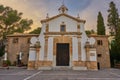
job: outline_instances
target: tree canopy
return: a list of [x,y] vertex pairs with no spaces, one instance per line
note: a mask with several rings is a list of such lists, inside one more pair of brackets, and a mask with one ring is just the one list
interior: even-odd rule
[[32,25],[33,21],[32,20],[24,19],[23,20],[22,15],[23,13],[16,11],[18,10],[13,10],[13,9],[9,7],[5,7],[2,5],[0,5],[0,44],[1,44],[3,45],[0,45],[0,56],[2,56],[4,51],[3,50],[5,49],[3,49],[5,45],[5,44],[2,43],[4,43],[6,39],[6,35],[15,33],[15,32],[19,33],[23,33],[23,32],[28,30],[32,27],[29,27]]
[[108,25],[110,29],[110,33],[111,35],[115,35],[118,30],[118,24],[119,26],[118,22],[119,24],[119,18],[118,9],[117,9],[115,4],[112,0],[112,2],[110,2],[108,12],[108,18],[107,22],[108,20]]
[[33,30],[34,31],[29,32],[29,34],[40,34],[41,30],[41,28],[39,26],[38,28]]
[[97,34],[100,35],[105,35],[106,32],[105,31],[104,18],[103,20],[102,13],[100,12],[98,12],[97,23]]
[[5,36],[9,34],[13,34],[14,32],[23,33],[25,31],[30,29],[30,25],[34,22],[32,20],[24,19],[22,19],[22,15],[21,11],[20,14],[17,10],[13,10],[13,9],[9,7],[5,7],[2,5],[0,5],[0,36],[1,38],[5,38]]
[[93,29],[91,30],[87,30],[85,31],[87,35],[96,34],[94,30]]
[[120,50],[119,52],[120,48],[120,20],[118,10],[116,7],[115,3],[112,1],[111,3],[110,1],[109,7],[108,14],[109,12],[108,17],[108,25],[110,28],[110,33],[113,37],[114,35],[114,39],[111,44],[111,51],[110,49],[111,61],[112,65],[113,65],[118,62],[120,62]]

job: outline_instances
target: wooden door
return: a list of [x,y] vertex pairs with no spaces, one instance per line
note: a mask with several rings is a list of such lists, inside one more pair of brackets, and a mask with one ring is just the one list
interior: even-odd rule
[[57,48],[56,59],[56,66],[69,66],[69,56],[70,58],[69,53],[69,44],[67,43],[58,43],[57,46],[56,50]]

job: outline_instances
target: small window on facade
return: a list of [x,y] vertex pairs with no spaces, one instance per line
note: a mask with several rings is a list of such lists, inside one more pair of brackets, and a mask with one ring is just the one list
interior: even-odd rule
[[80,25],[77,25],[77,28],[80,29]]
[[97,45],[103,45],[103,44],[102,40],[97,40]]
[[98,54],[97,57],[102,57],[102,54]]
[[13,38],[13,43],[18,43],[18,38]]
[[66,26],[65,25],[61,25],[60,30],[61,32],[65,32],[66,30]]
[[28,38],[27,41],[28,45],[30,42],[30,38]]

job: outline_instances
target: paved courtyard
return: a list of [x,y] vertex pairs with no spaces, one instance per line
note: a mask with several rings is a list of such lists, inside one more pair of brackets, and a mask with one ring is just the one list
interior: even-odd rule
[[97,71],[81,71],[65,70],[59,70],[47,71],[31,70],[21,69],[18,68],[14,69],[8,69],[10,70],[4,69],[0,69],[0,80],[120,80],[120,69],[104,69]]

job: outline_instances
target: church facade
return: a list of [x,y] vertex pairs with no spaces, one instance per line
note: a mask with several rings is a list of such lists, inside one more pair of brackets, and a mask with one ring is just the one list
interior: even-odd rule
[[[97,70],[98,68],[97,48],[95,47],[96,39],[92,37],[88,37],[85,32],[84,25],[86,21],[79,18],[79,15],[78,17],[74,17],[68,14],[67,13],[68,10],[66,6],[64,5],[63,5],[57,10],[59,10],[59,14],[50,18],[47,14],[47,16],[46,19],[42,20],[41,21],[42,25],[41,32],[39,36],[40,37],[32,37],[29,52],[28,67],[29,71],[31,69],[45,70],[58,69],[64,69],[81,70]],[[109,54],[109,50],[107,53],[107,54]],[[110,63],[109,60],[108,61],[108,63]],[[108,59],[109,58],[109,55],[108,55]],[[109,65],[110,67],[110,64]]]

